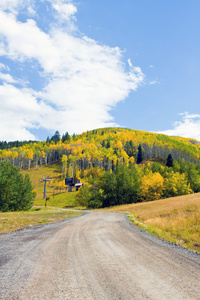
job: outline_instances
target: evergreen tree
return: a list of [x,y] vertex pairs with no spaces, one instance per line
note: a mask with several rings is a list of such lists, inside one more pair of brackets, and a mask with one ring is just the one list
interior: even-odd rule
[[173,167],[173,158],[171,154],[172,153],[170,153],[167,158],[166,165],[168,167]]
[[5,162],[0,162],[0,211],[14,211],[27,210],[31,208],[33,204],[33,201],[35,197],[35,193],[33,192],[33,188],[28,174],[27,173],[24,179],[23,176],[19,171],[18,168],[12,165],[7,161],[3,161]]
[[72,137],[74,141],[75,139],[77,135],[76,135],[77,134],[73,133]]
[[143,154],[142,147],[140,144],[138,148],[137,159],[137,164],[141,163],[143,160]]
[[102,147],[106,147],[105,139],[104,141],[103,139],[102,146]]
[[63,134],[62,138],[62,142],[69,141],[70,141],[70,137],[71,138],[68,132],[64,133],[66,134]]
[[130,151],[131,153],[130,149],[131,151],[130,146],[130,145],[128,141],[127,141],[125,145],[124,149],[129,157],[130,157]]
[[55,141],[54,142],[56,145],[58,141],[59,143],[60,139],[60,135],[59,131],[56,131],[54,135],[52,136],[51,141]]
[[110,139],[109,141],[108,139],[106,147],[107,149],[111,147]]

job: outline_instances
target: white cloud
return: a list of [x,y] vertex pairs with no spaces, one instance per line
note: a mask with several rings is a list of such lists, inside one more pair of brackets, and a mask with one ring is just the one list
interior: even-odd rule
[[20,6],[22,6],[23,2],[23,0],[1,0],[0,3],[0,9],[3,10],[8,10],[13,12],[13,10],[14,10]]
[[157,132],[160,133],[161,133],[172,136],[180,136],[188,138],[192,138],[197,140],[200,141],[200,114],[190,114],[187,112],[179,114],[183,116],[183,120],[178,122],[175,122],[173,125],[173,129]]
[[1,73],[0,71],[0,80],[4,81],[2,82],[13,83],[17,83],[17,81],[9,74]]
[[[7,107],[8,115],[8,119],[12,120],[20,102],[20,122],[17,115],[18,123],[14,125],[22,136],[14,138],[14,130],[9,136],[9,125],[6,130],[6,134],[0,133],[0,139],[5,138],[22,139],[27,138],[28,130],[37,125],[38,129],[40,126],[50,130],[58,130],[62,133],[66,131],[72,132],[80,132],[94,128],[117,125],[110,114],[110,110],[119,102],[124,100],[132,90],[136,90],[143,81],[144,76],[140,68],[132,65],[131,60],[128,60],[129,72],[125,71],[126,67],[123,61],[122,51],[117,47],[110,47],[106,45],[101,45],[94,40],[82,35],[77,32],[64,31],[62,27],[53,26],[53,22],[49,32],[44,32],[37,24],[35,20],[29,19],[24,22],[18,21],[16,13],[8,13],[0,9],[0,35],[1,39],[0,50],[0,54],[6,56],[7,58],[20,63],[28,63],[31,69],[39,64],[41,68],[38,72],[38,76],[46,77],[46,84],[37,94],[34,90],[14,87],[15,83],[20,82],[7,74],[0,73],[0,78],[11,85],[1,85],[1,102],[9,101],[10,104],[12,99],[12,105]],[[70,21],[76,12],[76,7],[71,1],[51,0],[50,2],[61,18]],[[25,1],[11,1],[13,5],[13,9],[19,9],[20,5],[24,5]],[[0,119],[0,127],[4,126]],[[34,3],[28,2],[28,7]],[[30,109],[28,109],[30,102],[31,104]],[[25,110],[21,109],[24,105]],[[8,88],[8,94],[5,93]]]
[[0,63],[0,70],[3,70],[10,71],[10,68],[6,65],[5,65],[2,63]]
[[0,122],[1,134],[0,136],[1,140],[14,140],[19,139],[17,140],[28,139],[34,139],[34,136],[30,133],[28,129],[33,128],[35,120],[34,119],[35,114],[38,114],[40,110],[36,100],[34,100],[32,96],[26,92],[18,89],[11,85],[5,84],[0,87],[0,102],[1,106],[0,115]]
[[59,49],[52,43],[54,42],[49,35],[45,33],[38,28],[34,20],[30,19],[24,23],[17,21],[15,16],[6,14],[5,12],[0,12],[0,18],[3,22],[0,22],[0,34],[5,38],[4,45],[6,52],[6,56],[12,59],[22,61],[34,59],[37,59],[43,68],[47,72],[52,72],[58,63],[57,61],[59,58]]
[[36,128],[45,122],[46,119],[50,125],[50,119],[56,116],[54,110],[42,101],[38,102],[36,98],[33,91],[25,88],[21,89],[17,88],[10,84],[5,83],[2,85],[0,85],[0,104],[1,108],[0,113],[0,126],[1,130],[0,137],[1,140],[10,140],[35,139],[34,135],[30,133],[29,129]]
[[149,85],[159,84],[160,83],[156,80],[152,80],[154,81],[149,82]]
[[26,8],[28,13],[30,13],[30,15],[33,15],[34,11],[33,6],[34,8],[34,0],[25,0],[27,1],[21,0],[1,0],[0,3],[0,10],[4,11],[8,11],[13,14],[16,15],[17,15],[20,9],[22,9]]
[[62,19],[70,20],[71,17],[74,16],[77,11],[77,10],[76,6],[71,3],[64,3],[64,1],[56,0],[52,1],[53,3],[53,8],[59,13],[59,17],[64,18]]
[[128,59],[128,63],[130,67],[133,67],[131,60],[132,59]]

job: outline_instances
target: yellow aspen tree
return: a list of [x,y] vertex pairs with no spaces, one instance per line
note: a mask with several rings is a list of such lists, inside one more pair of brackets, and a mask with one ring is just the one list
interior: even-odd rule
[[131,164],[135,163],[135,158],[133,156],[129,158],[129,164]]
[[5,158],[9,159],[10,161],[12,158],[12,151],[10,150],[6,150],[5,154]]
[[44,157],[45,159],[45,155],[46,155],[44,150],[40,150],[42,151],[39,151],[40,165],[42,165],[42,161]]
[[33,156],[34,154],[32,149],[27,149],[25,152],[25,158],[28,159],[28,170],[30,170],[31,162],[33,160]]
[[18,157],[18,152],[14,150],[13,152],[12,150],[12,155],[11,156],[13,161],[13,165],[14,165],[16,157],[17,159]]
[[143,176],[141,180],[141,190],[140,195],[143,201],[149,201],[161,199],[163,191],[164,187],[164,180],[161,174],[157,172],[156,173],[152,173],[152,171],[149,171],[149,173]]
[[64,174],[65,178],[66,176],[67,164],[68,160],[67,156],[65,154],[61,156],[63,157],[61,159],[62,165],[62,178]]

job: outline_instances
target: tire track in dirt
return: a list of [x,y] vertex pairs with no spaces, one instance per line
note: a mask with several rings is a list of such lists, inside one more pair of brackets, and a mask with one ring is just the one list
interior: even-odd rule
[[[200,256],[158,240],[141,232],[130,224],[122,214],[101,212],[92,212],[84,216],[65,223],[43,227],[44,231],[29,229],[28,233],[22,231],[19,236],[13,235],[8,239],[8,235],[0,239],[0,243],[9,240],[10,247],[14,245],[18,247],[18,257],[20,263],[13,261],[13,267],[12,272],[8,273],[10,285],[5,288],[6,281],[2,279],[1,286],[0,299],[80,299],[103,299],[128,299],[176,300],[182,299],[200,300]],[[7,263],[11,267],[5,257],[2,266],[5,279]],[[18,277],[11,275],[18,271]],[[24,243],[28,243],[30,247],[24,247]],[[12,251],[7,247],[10,256]],[[0,255],[2,251],[0,246]]]

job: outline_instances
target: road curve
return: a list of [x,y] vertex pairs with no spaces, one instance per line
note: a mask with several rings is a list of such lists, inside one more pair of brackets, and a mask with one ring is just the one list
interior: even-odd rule
[[0,236],[0,299],[27,299],[67,299],[71,300],[92,299],[119,299],[126,300],[155,299],[159,300],[200,299],[200,256],[150,237],[131,225],[123,214],[100,212],[93,212],[75,219],[48,225],[38,226]]

